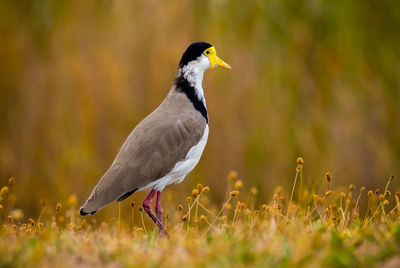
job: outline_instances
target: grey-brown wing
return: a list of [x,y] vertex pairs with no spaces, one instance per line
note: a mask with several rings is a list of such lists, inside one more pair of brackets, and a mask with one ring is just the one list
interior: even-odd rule
[[191,147],[198,143],[204,132],[206,122],[196,110],[192,109],[181,110],[179,109],[158,109],[142,121],[132,132],[122,146],[116,158],[110,167],[93,190],[89,198],[81,209],[81,214],[92,214],[109,203],[115,200],[122,200],[138,189],[143,187],[169,173],[177,162],[184,159]]

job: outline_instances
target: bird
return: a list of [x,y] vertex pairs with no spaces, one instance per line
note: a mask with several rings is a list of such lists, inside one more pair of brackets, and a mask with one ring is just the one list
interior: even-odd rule
[[[128,136],[111,165],[93,189],[87,200],[80,208],[80,215],[84,216],[93,214],[113,201],[121,202],[137,191],[151,190],[143,202],[143,208],[158,227],[160,232],[169,236],[167,231],[162,222],[161,194],[165,187],[169,185],[182,182],[186,176],[199,162],[207,141],[209,133],[209,118],[202,83],[204,74],[207,69],[214,69],[217,65],[231,70],[229,65],[217,56],[215,47],[206,42],[194,42],[187,47],[179,62],[177,75],[168,94],[159,106],[139,123]],[[156,194],[155,215],[151,209],[151,202]]]

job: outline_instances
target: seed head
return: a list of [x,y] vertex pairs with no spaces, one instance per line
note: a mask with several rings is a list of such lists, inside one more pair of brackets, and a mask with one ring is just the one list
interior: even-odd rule
[[380,202],[383,202],[385,199],[384,195],[382,194],[380,194],[379,197]]
[[0,204],[0,210],[3,210],[4,209],[3,205]]
[[346,199],[345,203],[346,201],[346,206],[348,206],[350,204],[351,200],[350,199]]
[[341,199],[346,197],[346,195],[343,191],[342,193],[341,191],[340,196]]
[[8,186],[11,187],[13,186],[15,182],[15,178],[14,177],[10,177],[8,181]]
[[400,196],[400,192],[398,190],[396,193],[397,198],[398,197]]
[[203,185],[202,184],[198,184],[197,187],[197,188],[201,193],[201,191],[203,187]]
[[388,189],[385,193],[385,197],[388,198],[391,196],[391,193]]
[[13,217],[11,215],[7,215],[9,216],[7,217],[10,222],[12,223],[13,221]]
[[5,187],[2,187],[0,191],[0,195],[2,195],[2,196],[7,194],[9,190],[7,186],[3,186]]
[[300,172],[302,170],[303,166],[304,165],[298,164],[296,168],[296,172]]
[[367,194],[369,196],[367,197],[372,197],[373,193],[370,189]]
[[62,208],[62,204],[61,203],[57,203],[56,207],[56,211],[58,211]]
[[304,164],[304,161],[302,157],[298,157],[297,160],[297,164],[302,165]]
[[389,201],[388,200],[384,200],[383,205],[387,206],[389,203]]
[[258,193],[258,189],[255,187],[251,187],[250,191],[253,196],[256,196]]
[[279,199],[279,196],[276,192],[273,196],[273,198],[275,201]]
[[235,171],[230,171],[227,178],[230,183],[232,183],[237,179],[238,175],[239,174]]
[[35,221],[31,218],[30,219],[29,217],[28,222],[31,226],[34,226],[35,225]]
[[394,179],[394,175],[392,175],[389,177],[389,181],[392,181]]
[[352,191],[356,188],[355,187],[354,184],[350,184],[349,186],[349,190]]
[[185,216],[182,216],[182,221],[186,222],[188,220],[188,216],[187,215],[183,215]]
[[207,186],[206,185],[203,189],[202,187],[202,193],[206,193],[211,189]]
[[205,215],[201,215],[200,217],[200,221],[203,222],[207,222],[207,217]]
[[243,186],[243,182],[240,180],[239,180],[235,182],[234,187],[236,190],[240,190]]
[[331,172],[326,172],[325,175],[325,177],[328,183],[330,183],[332,179],[332,177],[330,173]]
[[327,190],[329,191],[326,191],[325,195],[326,197],[330,196],[333,192],[331,190]]
[[195,198],[199,195],[199,191],[197,189],[193,189],[191,194],[193,194],[191,195]]
[[192,199],[192,197],[188,196],[186,200],[188,202],[186,203],[191,203]]
[[130,203],[131,208],[133,209],[135,206],[135,204],[132,200]]
[[77,204],[77,198],[75,194],[71,194],[73,195],[70,195],[67,201],[67,205],[73,207],[75,207]]
[[20,209],[15,209],[13,210],[12,210],[10,214],[14,220],[15,219],[17,221],[23,220],[22,219],[24,216],[24,214],[22,210]]
[[365,190],[365,186],[364,186],[360,188],[360,192],[364,192]]
[[375,191],[375,193],[377,196],[380,192],[380,189],[378,187]]
[[235,190],[236,191],[231,191],[230,194],[231,197],[237,197],[239,195],[239,191]]
[[180,203],[177,207],[177,208],[179,211],[183,211],[183,207]]
[[274,194],[275,193],[279,195],[283,192],[283,188],[281,186],[277,186],[274,190]]
[[139,206],[138,209],[140,212],[143,212],[143,207],[141,206]]

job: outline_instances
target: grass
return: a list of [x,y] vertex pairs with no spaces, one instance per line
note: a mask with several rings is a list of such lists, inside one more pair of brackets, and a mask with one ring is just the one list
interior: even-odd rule
[[[41,202],[42,210],[36,219],[23,220],[23,210],[7,208],[15,180],[11,177],[8,184],[1,189],[0,267],[62,267],[81,266],[132,267],[179,266],[192,267],[215,266],[235,267],[250,266],[273,267],[395,267],[400,264],[400,224],[399,220],[400,212],[399,193],[391,194],[390,187],[393,176],[389,178],[383,192],[378,189],[368,191],[363,187],[358,188],[352,184],[346,189],[332,189],[332,176],[328,172],[325,177],[327,182],[326,193],[314,193],[307,189],[297,190],[301,187],[295,183],[289,192],[277,186],[270,202],[256,206],[256,201],[267,199],[258,195],[258,188],[243,189],[243,182],[237,179],[237,173],[231,172],[228,176],[228,187],[226,201],[218,208],[209,202],[207,195],[211,188],[198,184],[187,198],[187,204],[165,204],[168,208],[164,214],[164,222],[172,238],[161,238],[154,224],[146,224],[142,207],[130,202],[131,213],[130,222],[120,221],[120,208],[115,212],[118,217],[117,221],[97,222],[95,218],[83,218],[78,215],[76,196],[72,195],[65,204],[57,203],[50,212],[45,201]],[[300,157],[297,161],[296,176],[301,184],[304,161]],[[364,210],[359,207],[362,203],[368,204]],[[139,213],[140,219],[134,216]]]

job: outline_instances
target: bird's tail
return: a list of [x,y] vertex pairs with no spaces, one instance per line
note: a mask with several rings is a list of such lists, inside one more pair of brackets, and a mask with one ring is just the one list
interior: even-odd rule
[[134,190],[129,190],[117,180],[112,180],[110,184],[109,177],[104,176],[95,187],[89,197],[80,209],[80,215],[84,216],[89,214],[91,215],[95,213],[102,208],[114,201],[120,202],[138,190],[138,188],[132,189]]

